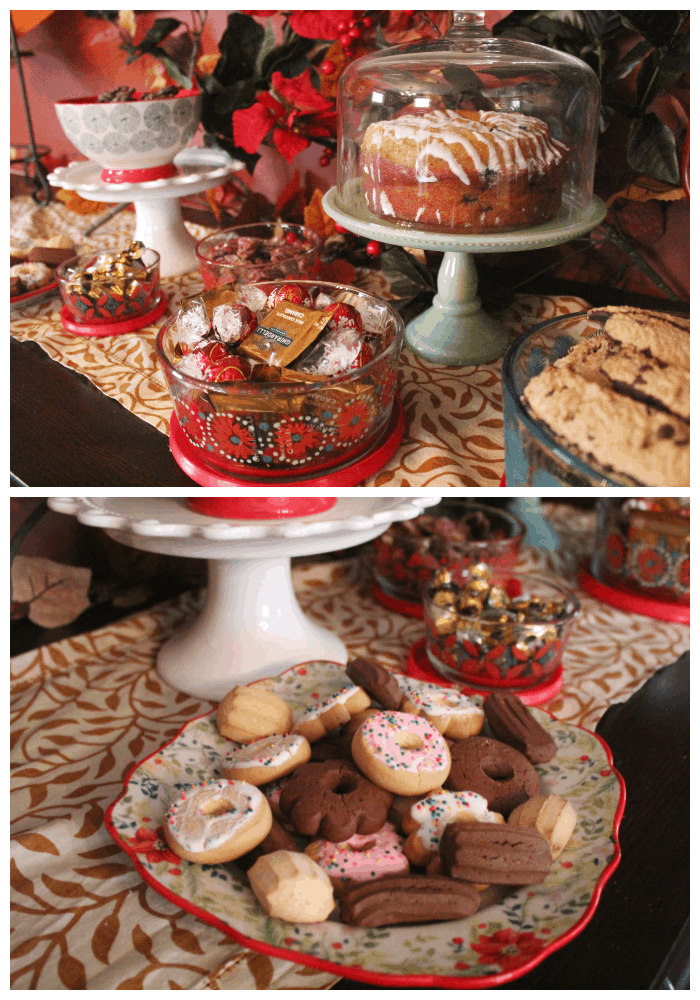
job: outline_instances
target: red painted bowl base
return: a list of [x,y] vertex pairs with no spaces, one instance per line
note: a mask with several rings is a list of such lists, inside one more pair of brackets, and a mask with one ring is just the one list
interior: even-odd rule
[[690,607],[676,602],[647,597],[634,591],[625,589],[619,585],[612,587],[600,581],[591,574],[589,565],[581,569],[578,580],[580,587],[596,599],[630,613],[640,614],[658,619],[689,625],[690,621]]
[[[493,688],[473,686],[469,684],[461,685],[462,692],[469,695],[487,695],[493,691],[505,692],[512,691],[528,706],[539,705],[549,701],[557,695],[561,689],[563,682],[563,671],[561,665],[553,674],[538,684],[528,688],[509,688],[505,687]],[[445,686],[452,686],[450,682],[440,675],[434,668],[427,655],[425,639],[421,639],[412,645],[406,667],[406,673],[415,679]]]
[[369,476],[380,470],[394,454],[402,441],[405,429],[405,416],[400,400],[396,397],[387,427],[383,435],[368,454],[340,470],[329,469],[324,475],[304,475],[297,472],[283,478],[268,476],[263,472],[243,477],[215,471],[201,461],[199,450],[193,446],[182,430],[174,411],[170,423],[170,446],[173,456],[180,467],[193,481],[203,486],[242,486],[251,487],[276,484],[327,488],[334,487],[356,486]]
[[156,305],[147,313],[111,323],[107,322],[93,323],[80,323],[75,320],[67,306],[63,306],[60,315],[62,326],[69,332],[84,337],[102,337],[113,336],[142,329],[156,320],[166,311],[168,304],[168,297],[161,291]]

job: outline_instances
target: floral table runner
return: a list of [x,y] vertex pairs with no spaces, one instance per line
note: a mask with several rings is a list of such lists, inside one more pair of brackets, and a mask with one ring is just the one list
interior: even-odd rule
[[[370,487],[471,487],[498,486],[504,469],[501,370],[501,361],[475,367],[445,367],[426,362],[405,349],[399,365],[400,392],[408,423],[402,444],[384,468],[361,484]],[[66,332],[60,322],[61,299],[57,297],[12,312],[11,333],[17,340],[34,340],[56,361],[87,376],[96,387],[167,435],[172,408],[164,377],[156,361],[154,343],[158,328],[177,308],[181,299],[204,288],[198,271],[162,280],[162,286],[171,303],[163,319],[135,333],[103,338],[82,338]],[[39,209],[29,197],[11,200],[11,234],[19,239],[52,234],[68,234],[85,250],[124,248],[133,236],[135,221],[133,212],[123,211],[86,239],[79,235],[97,216],[76,216],[59,202]],[[587,308],[584,300],[569,296],[517,295],[513,304],[498,315],[513,337],[546,319]],[[379,272],[360,269],[357,284],[376,294],[391,298],[386,281]],[[209,232],[204,227],[185,223],[192,234],[199,238]]]
[[[328,989],[336,979],[328,974],[249,951],[164,898],[144,883],[104,828],[105,811],[119,793],[125,776],[134,764],[172,738],[187,721],[210,710],[213,705],[176,692],[162,682],[155,671],[156,652],[174,629],[201,606],[201,594],[192,592],[118,623],[17,656],[11,663],[12,752],[11,971],[13,989]],[[564,688],[546,707],[560,719],[592,729],[610,704],[628,699],[658,668],[675,660],[689,645],[688,627],[624,613],[581,593],[582,610],[564,657]],[[370,568],[363,557],[304,563],[294,567],[293,578],[298,600],[307,614],[342,637],[352,656],[367,655],[402,669],[412,643],[422,636],[422,622],[386,610],[372,599]],[[550,557],[538,550],[524,552],[522,570],[550,571]],[[142,842],[143,855],[167,856],[164,844],[156,833]]]

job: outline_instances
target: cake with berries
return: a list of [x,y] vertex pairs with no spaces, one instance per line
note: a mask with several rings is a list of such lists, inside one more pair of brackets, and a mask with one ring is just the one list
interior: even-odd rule
[[475,234],[523,228],[548,221],[556,216],[561,206],[563,174],[568,148],[552,136],[546,122],[524,114],[487,111],[434,110],[422,115],[407,114],[394,119],[375,123],[367,128],[362,145],[362,170],[364,198],[371,212],[380,217],[427,226],[461,230]]

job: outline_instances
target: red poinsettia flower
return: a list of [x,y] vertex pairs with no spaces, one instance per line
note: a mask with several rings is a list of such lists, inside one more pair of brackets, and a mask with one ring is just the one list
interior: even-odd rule
[[251,456],[255,450],[255,439],[250,429],[244,425],[234,416],[223,414],[212,417],[210,428],[211,436],[225,454],[229,457],[237,459],[243,459]]
[[146,861],[153,864],[163,861],[180,866],[181,862],[180,858],[168,848],[161,827],[157,831],[141,826],[136,832],[134,837],[129,838],[133,850],[145,856]]
[[311,71],[309,67],[296,78],[284,78],[280,72],[273,73],[271,78],[274,91],[286,103],[281,103],[271,92],[263,92],[257,95],[256,102],[250,107],[233,111],[233,135],[235,144],[250,153],[255,153],[263,141],[270,133],[275,146],[288,162],[309,146],[312,138],[335,136],[337,128],[336,114],[332,102],[322,96],[311,84]]
[[277,441],[280,449],[288,456],[298,459],[305,459],[308,451],[318,444],[321,436],[319,432],[303,422],[289,422],[280,429],[277,436]]
[[510,928],[498,931],[489,937],[480,935],[478,944],[472,944],[473,950],[481,956],[482,964],[494,964],[500,966],[501,971],[506,972],[520,967],[531,959],[545,946],[545,942],[539,939],[531,932],[525,932],[519,933]]
[[348,10],[340,11],[295,11],[289,17],[288,22],[293,31],[305,38],[329,40],[334,40],[341,34],[338,25],[343,22],[355,22],[361,12]]

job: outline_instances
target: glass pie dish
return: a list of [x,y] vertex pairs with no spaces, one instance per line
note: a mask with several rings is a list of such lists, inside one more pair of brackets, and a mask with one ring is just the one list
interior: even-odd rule
[[[389,427],[396,398],[398,362],[405,329],[402,319],[387,302],[356,288],[340,284],[295,280],[293,284],[312,293],[354,306],[363,318],[363,330],[372,334],[378,344],[376,356],[360,367],[315,381],[273,382],[213,382],[194,377],[177,367],[181,359],[178,326],[184,311],[195,307],[193,302],[188,303],[160,329],[156,342],[156,355],[165,375],[179,426],[201,465],[214,473],[260,484],[260,480],[291,482],[327,476],[362,460],[378,444]],[[216,289],[229,303],[249,304],[253,312],[260,312],[259,305],[282,283],[260,282],[251,284],[222,286]]]
[[633,480],[613,474],[610,469],[605,469],[567,449],[531,413],[521,396],[526,385],[548,365],[564,357],[571,348],[585,339],[595,336],[600,332],[600,324],[587,318],[585,311],[555,317],[538,324],[514,341],[505,356],[502,371],[506,486],[551,487],[609,487],[638,485]]

